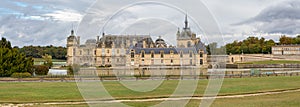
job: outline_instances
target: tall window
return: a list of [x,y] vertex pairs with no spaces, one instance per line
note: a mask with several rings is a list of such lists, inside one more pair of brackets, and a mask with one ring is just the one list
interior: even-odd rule
[[97,51],[95,50],[94,50],[94,54],[95,56]]
[[77,50],[73,49],[73,55],[75,56],[76,51]]
[[171,64],[173,64],[173,59],[171,59]]
[[190,51],[190,55],[188,56],[193,57],[193,55],[192,51]]
[[133,49],[131,52],[131,58],[134,58],[134,54],[135,56]]
[[194,64],[192,63],[192,59],[190,59],[190,65]]
[[191,42],[189,41],[188,40],[187,47],[191,47]]
[[161,58],[164,58],[164,51],[161,51],[160,54],[161,54]]
[[151,51],[151,58],[154,58],[154,53],[155,52]]
[[144,58],[145,57],[145,53],[144,49],[141,53],[141,57]]
[[182,59],[183,55],[183,52],[181,50],[180,52],[180,56]]
[[201,51],[200,53],[200,57],[203,57],[203,53]]
[[203,65],[203,59],[200,59],[200,65]]

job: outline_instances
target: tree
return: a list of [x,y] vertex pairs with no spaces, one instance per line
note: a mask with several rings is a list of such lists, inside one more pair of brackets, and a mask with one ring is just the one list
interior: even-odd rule
[[53,65],[52,60],[52,56],[47,54],[45,54],[45,55],[41,57],[45,60],[44,65],[49,67],[50,69]]
[[279,43],[285,45],[292,44],[292,40],[293,42],[292,38],[288,37],[287,38],[284,34],[284,36],[281,36],[279,41],[281,42]]
[[33,59],[29,57],[28,59],[25,55],[25,54],[19,52],[18,49],[14,48],[12,48],[10,42],[8,41],[4,38],[2,38],[0,42],[0,77],[5,77],[10,76],[14,73],[24,73],[29,72],[27,73],[32,73]]
[[276,43],[272,40],[267,40],[264,38],[260,38],[260,39],[256,37],[248,37],[248,38],[242,41],[235,41],[232,43],[230,43],[226,44],[226,49],[228,54],[232,53],[233,54],[242,54],[240,53],[250,54],[267,53],[271,53],[271,49],[275,44]]
[[7,48],[11,49],[12,48],[11,45],[10,41],[7,41],[6,38],[2,37],[1,41],[0,42],[0,48]]

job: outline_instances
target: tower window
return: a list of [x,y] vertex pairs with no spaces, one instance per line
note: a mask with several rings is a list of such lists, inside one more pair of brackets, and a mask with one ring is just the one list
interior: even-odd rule
[[164,58],[164,51],[161,51],[160,54],[161,54],[161,58]]
[[200,57],[203,57],[203,53],[201,51],[200,53]]
[[188,56],[193,57],[193,55],[192,51],[190,51],[190,55]]
[[200,59],[200,65],[203,65],[203,59]]

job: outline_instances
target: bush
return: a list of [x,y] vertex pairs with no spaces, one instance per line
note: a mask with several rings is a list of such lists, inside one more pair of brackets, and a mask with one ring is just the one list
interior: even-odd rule
[[11,76],[11,77],[16,78],[27,78],[31,77],[31,74],[27,72],[23,73],[13,73]]
[[80,66],[76,64],[75,64],[71,66],[68,66],[68,70],[67,68],[68,72],[68,75],[72,75],[77,74],[77,73],[80,69]]
[[47,75],[49,70],[49,67],[44,65],[35,65],[34,68],[35,74],[38,75]]

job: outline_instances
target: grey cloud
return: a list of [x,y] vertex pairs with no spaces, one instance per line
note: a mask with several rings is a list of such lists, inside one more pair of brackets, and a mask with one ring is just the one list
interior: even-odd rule
[[[33,1],[15,0],[8,1],[4,0],[6,1],[1,1],[0,7],[10,11],[0,11],[1,16],[0,17],[0,35],[5,37],[9,39],[12,43],[12,45],[16,46],[37,45],[48,45],[53,44],[51,45],[65,46],[65,41],[69,33],[72,28],[72,24],[76,25],[77,22],[59,21],[54,17],[44,16],[49,13],[54,13],[57,11],[65,11],[66,9],[71,11],[78,12],[82,15],[85,11],[91,4],[94,0],[75,0],[77,1],[71,0],[31,0]],[[27,5],[26,7],[16,5],[11,2],[21,2]],[[16,12],[20,14],[9,13],[12,12]],[[40,19],[33,19],[35,18],[42,18]]]
[[266,8],[262,11],[256,16],[246,21],[236,24],[234,25],[243,25],[248,24],[256,28],[257,30],[256,32],[274,33],[293,34],[299,34],[300,32],[300,1],[298,0],[287,0],[289,1],[284,1]]

